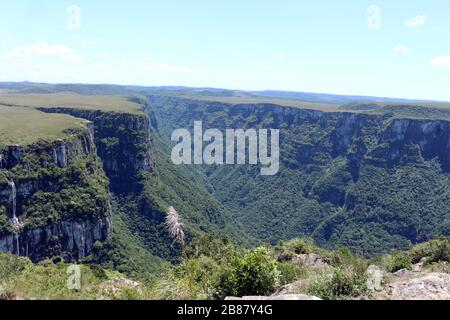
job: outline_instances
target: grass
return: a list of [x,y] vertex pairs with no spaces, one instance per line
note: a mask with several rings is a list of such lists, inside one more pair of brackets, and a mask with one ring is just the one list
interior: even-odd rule
[[133,299],[131,300],[144,299],[148,289],[143,285],[134,288],[123,283],[120,279],[126,279],[119,273],[114,271],[106,270],[100,267],[91,265],[78,265],[80,278],[79,286],[74,289],[70,289],[67,284],[78,283],[71,280],[71,276],[74,277],[76,273],[72,266],[63,262],[55,264],[48,260],[42,262],[38,264],[34,264],[26,258],[14,256],[9,254],[0,254],[0,300],[6,299],[19,300],[32,300],[36,299],[43,300],[113,300],[117,299],[124,300]]
[[[0,104],[6,105],[38,108],[39,107],[59,107],[76,108],[90,110],[97,110],[128,113],[137,114],[142,114],[142,109],[140,104],[129,97],[123,96],[86,96],[73,93],[64,93],[46,94],[16,94],[0,93]],[[138,99],[140,97],[133,97]]]
[[0,145],[11,145],[16,144],[24,146],[28,145],[40,139],[49,139],[51,140],[65,137],[64,130],[71,128],[85,127],[86,121],[66,115],[56,114],[48,114],[29,108],[0,106]]
[[224,91],[227,93],[222,95],[211,93],[200,92],[172,91],[160,91],[152,93],[157,95],[202,101],[224,103],[233,105],[246,104],[273,104],[288,107],[293,107],[303,109],[316,110],[326,112],[340,112],[339,104],[316,102],[302,101],[297,99],[279,98],[266,97],[262,96],[257,96],[241,92]]
[[260,104],[265,103],[278,105],[288,107],[293,107],[297,108],[304,109],[316,110],[326,112],[340,112],[339,105],[335,104],[320,103],[300,101],[298,100],[280,99],[260,97],[243,97],[235,96],[229,97],[207,96],[195,96],[195,100],[209,101],[225,103],[234,104],[234,105],[241,104]]

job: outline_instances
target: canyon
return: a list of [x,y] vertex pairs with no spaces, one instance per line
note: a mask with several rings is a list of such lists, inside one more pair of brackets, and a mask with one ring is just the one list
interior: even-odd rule
[[[331,248],[346,246],[362,256],[380,255],[395,249],[407,249],[410,245],[450,234],[450,218],[445,210],[449,204],[450,138],[448,120],[405,117],[391,112],[375,114],[360,111],[353,105],[351,111],[345,110],[329,112],[268,104],[235,104],[147,94],[138,112],[122,112],[66,106],[38,106],[39,111],[48,114],[67,114],[87,121],[86,131],[69,140],[56,139],[50,143],[25,147],[10,145],[3,148],[0,154],[0,167],[7,173],[0,190],[0,201],[11,223],[9,231],[2,234],[0,250],[18,253],[40,260],[51,253],[37,254],[46,245],[74,260],[89,256],[96,241],[105,242],[111,232],[111,203],[125,213],[119,217],[152,255],[165,259],[175,259],[177,249],[164,247],[170,240],[164,226],[165,210],[173,204],[181,208],[186,222],[188,240],[206,231],[232,237],[238,242],[249,245],[264,241],[274,244],[279,240],[305,236],[311,237],[320,245]],[[200,118],[205,129],[258,129],[271,128],[280,130],[280,170],[275,176],[257,177],[256,165],[234,166],[211,165],[175,166],[170,159],[170,138],[173,131],[180,128],[194,129],[192,124]],[[63,169],[86,156],[97,166],[98,173],[106,179],[103,189],[106,194],[100,214],[74,221],[71,216],[35,223],[26,216],[27,199],[41,192],[60,192],[60,186],[33,176],[28,158],[36,158],[32,165],[42,169]],[[16,179],[13,172],[23,170],[29,172]],[[197,190],[195,196],[188,190]]]

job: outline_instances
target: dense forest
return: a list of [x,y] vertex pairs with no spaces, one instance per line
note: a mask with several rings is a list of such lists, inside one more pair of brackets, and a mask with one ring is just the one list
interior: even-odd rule
[[191,128],[194,121],[202,120],[205,128],[280,128],[281,162],[280,172],[272,177],[260,177],[258,166],[202,166],[202,173],[192,166],[187,168],[201,176],[195,182],[201,183],[232,217],[231,221],[253,238],[275,244],[278,240],[294,238],[300,236],[310,236],[320,245],[331,248],[346,246],[355,253],[367,257],[384,254],[394,249],[406,249],[413,244],[450,234],[450,217],[446,209],[450,203],[448,151],[445,146],[448,141],[448,122],[419,119],[414,120],[399,114],[386,113],[382,114],[357,114],[345,112],[325,112],[302,110],[266,104],[256,105],[234,105],[157,96],[150,96],[150,104],[159,124],[158,131],[162,139],[169,137],[171,130],[178,128]]

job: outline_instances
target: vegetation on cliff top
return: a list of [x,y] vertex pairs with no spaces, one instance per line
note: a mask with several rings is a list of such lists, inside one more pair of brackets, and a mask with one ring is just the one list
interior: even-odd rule
[[81,119],[77,119],[67,115],[46,114],[33,109],[18,107],[14,107],[2,106],[0,103],[0,146],[11,145],[15,144],[25,146],[35,142],[41,139],[50,140],[63,139],[69,135],[67,129],[86,128],[86,121]]
[[75,108],[89,110],[94,110],[109,111],[123,113],[142,114],[142,110],[141,99],[143,98],[136,95],[132,96],[102,95],[95,96],[91,95],[83,95],[67,92],[60,92],[62,93],[46,94],[20,94],[4,93],[0,94],[0,104],[6,105],[38,108],[41,107],[60,107]]

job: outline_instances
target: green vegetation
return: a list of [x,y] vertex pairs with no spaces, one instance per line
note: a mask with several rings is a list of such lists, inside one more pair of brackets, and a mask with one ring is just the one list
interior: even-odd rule
[[67,92],[60,92],[62,93],[46,94],[0,94],[0,105],[19,106],[36,108],[47,107],[54,107],[75,108],[83,110],[96,110],[118,112],[123,113],[142,114],[142,107],[140,103],[142,98],[138,96],[130,96],[100,95],[96,96],[90,95],[83,95]]
[[450,263],[450,238],[441,238],[412,246],[408,251],[396,251],[381,258],[372,259],[372,260],[385,268],[390,272],[395,272],[404,269],[411,270],[413,264],[423,263],[425,266],[432,267],[437,267],[437,269],[444,268],[443,271],[448,272],[447,263]]
[[344,105],[338,108],[343,111],[362,112],[372,114],[390,114],[398,118],[419,119],[444,120],[450,120],[450,104],[448,103],[412,103],[370,103],[354,102],[352,103]]
[[0,146],[18,144],[16,145],[26,146],[35,142],[41,139],[50,140],[60,139],[66,137],[69,129],[74,128],[86,128],[86,120],[76,119],[66,115],[60,115],[46,114],[32,109],[17,107],[2,106],[0,102]]
[[230,296],[259,295],[270,295],[279,286],[281,274],[277,267],[276,261],[272,258],[267,249],[263,248],[257,248],[243,255],[243,257],[238,257],[232,260],[228,268],[221,277],[219,285],[219,291],[224,295]]
[[26,258],[22,258],[7,254],[0,254],[0,300],[7,299],[11,299],[70,300],[127,300],[146,299],[148,290],[145,286],[134,287],[127,282],[121,281],[125,277],[117,272],[102,269],[102,268],[90,265],[79,265],[81,278],[80,279],[80,288],[70,289],[67,285],[70,276],[74,276],[75,273],[69,269],[70,265],[63,262],[55,263],[49,260],[34,264]]
[[[28,181],[43,186],[40,190],[33,190],[33,185],[29,186],[29,192],[33,193],[30,197],[22,198],[19,194],[17,209],[17,215],[22,217],[23,227],[30,228],[42,227],[64,220],[74,220],[79,221],[103,217],[107,212],[109,199],[107,186],[108,182],[101,168],[102,164],[95,154],[84,155],[80,154],[69,161],[66,167],[61,168],[54,161],[52,153],[53,143],[41,141],[23,150],[23,159],[21,163],[10,170],[0,169],[0,176],[4,176],[13,181],[19,186],[23,184],[27,185]],[[7,227],[10,223],[5,217],[6,210],[3,204],[0,213],[0,235],[4,235],[11,230]],[[6,179],[1,179],[0,187],[6,188]],[[71,138],[75,143],[81,138],[75,136]],[[46,167],[41,166],[43,162],[47,163]],[[80,135],[86,134],[81,130]]]
[[[122,96],[82,96],[71,93],[16,95],[0,94],[0,102],[10,106],[0,106],[0,152],[10,143],[24,146],[22,163],[11,169],[0,169],[0,187],[6,188],[10,179],[23,186],[31,182],[39,187],[17,201],[17,211],[26,228],[42,227],[67,219],[81,221],[104,216],[112,204],[114,230],[108,242],[96,243],[92,254],[82,261],[87,283],[81,291],[68,291],[64,286],[66,264],[58,258],[34,265],[27,260],[5,255],[0,256],[0,297],[26,298],[217,299],[230,295],[272,295],[283,285],[298,282],[298,293],[307,293],[326,299],[370,298],[367,282],[367,266],[373,262],[389,273],[411,268],[423,260],[425,267],[445,269],[450,256],[450,242],[446,239],[423,242],[450,234],[448,158],[438,131],[428,134],[421,130],[424,121],[415,122],[400,141],[396,130],[392,129],[393,119],[447,119],[448,110],[444,107],[428,109],[422,106],[373,104],[346,106],[357,113],[326,112],[292,109],[288,115],[278,106],[266,104],[248,105],[257,102],[280,103],[313,110],[336,111],[336,104],[329,105],[297,100],[285,102],[280,98],[230,94],[226,92],[186,94],[181,92],[177,98],[151,95],[147,111],[156,130],[149,139],[136,119],[147,121],[140,108],[148,101],[140,95],[129,96],[125,91]],[[277,176],[262,177],[257,166],[174,166],[170,160],[170,132],[177,127],[189,128],[198,119],[203,119],[205,126],[217,128],[281,128],[281,170]],[[39,112],[36,107],[57,107],[74,116],[89,118],[100,125],[95,132],[98,154],[84,154],[74,157],[63,167],[56,165],[52,152],[59,137],[72,142],[86,138],[86,122],[69,116]],[[174,206],[180,214],[189,244],[183,256],[179,244],[173,243],[165,223],[167,208]],[[126,277],[142,282],[138,290],[127,288],[111,291],[115,278]],[[0,206],[0,236],[16,232],[7,217],[7,208],[3,202]],[[146,160],[150,163],[146,170],[139,169]],[[45,285],[45,275],[53,277]],[[289,241],[279,240],[308,237]]]
[[109,239],[105,243],[96,242],[93,252],[90,256],[83,259],[84,263],[94,264],[99,265],[106,269],[115,270],[133,279],[148,282],[154,277],[155,273],[161,271],[163,267],[163,260],[157,256],[150,253],[145,244],[141,242],[139,238],[131,232],[132,228],[124,219],[127,215],[123,208],[118,203],[115,197],[112,200],[112,214],[113,230]]
[[[372,299],[374,293],[368,286],[368,276],[367,269],[369,264],[376,265],[385,273],[381,285],[385,288],[393,278],[390,273],[405,263],[410,265],[425,261],[422,272],[437,271],[448,272],[450,239],[445,238],[414,246],[405,252],[398,252],[369,260],[365,260],[353,255],[348,249],[330,250],[319,248],[307,239],[297,239],[280,243],[274,247],[260,247],[250,250],[232,244],[225,238],[217,238],[210,235],[204,235],[192,240],[188,246],[186,259],[183,263],[173,266],[166,264],[161,266],[157,273],[148,273],[149,277],[145,279],[136,274],[136,278],[141,279],[139,283],[124,279],[128,277],[116,271],[111,271],[104,265],[79,265],[81,269],[81,287],[77,290],[69,290],[66,283],[71,274],[68,270],[69,265],[59,258],[34,264],[27,259],[6,254],[0,255],[0,297],[6,299],[198,299],[222,299],[226,296],[270,295],[275,294],[280,290],[282,285],[296,283],[289,293],[308,294],[327,300]],[[308,257],[322,262],[307,262]],[[397,267],[392,269],[392,261]]]
[[[347,246],[355,253],[368,257],[387,253],[394,249],[406,249],[412,244],[423,242],[444,235],[449,235],[449,217],[447,209],[450,204],[450,185],[446,172],[448,164],[437,139],[420,131],[424,122],[411,123],[410,133],[400,142],[392,141],[392,118],[388,116],[342,113],[316,113],[300,110],[287,115],[280,114],[276,106],[260,105],[229,106],[225,104],[152,96],[150,101],[159,123],[163,124],[158,129],[161,136],[169,137],[174,128],[190,128],[195,120],[203,119],[204,128],[281,128],[281,169],[275,177],[261,177],[257,166],[196,167],[202,177],[195,181],[204,185],[207,189],[230,213],[235,226],[255,238],[275,244],[281,239],[309,236],[322,246],[333,248]],[[427,143],[426,152],[421,150],[419,143]]]
[[169,236],[164,222],[167,210],[171,206],[175,207],[180,214],[186,227],[185,231],[188,241],[204,233],[228,236],[240,243],[246,244],[250,243],[251,239],[231,224],[231,219],[221,206],[218,201],[211,196],[206,188],[199,182],[200,174],[191,172],[185,168],[173,166],[170,161],[168,148],[163,141],[157,138],[155,142],[157,149],[155,160],[157,164],[157,174],[141,173],[137,191],[126,194],[116,195],[117,207],[121,209],[117,212],[127,229],[135,236],[145,249],[153,255],[174,262],[179,261],[180,249],[177,245],[171,246],[172,241]]

